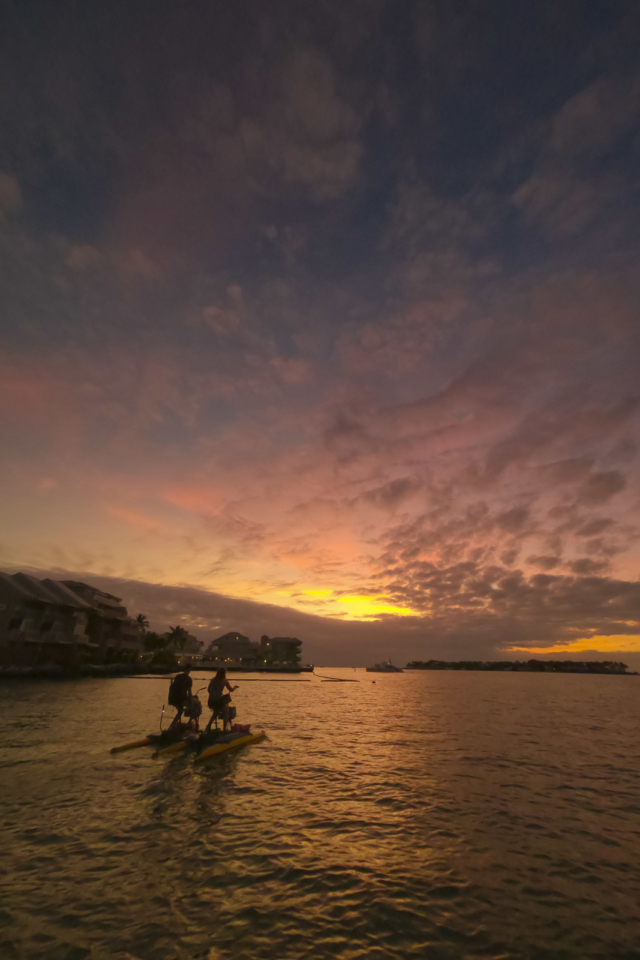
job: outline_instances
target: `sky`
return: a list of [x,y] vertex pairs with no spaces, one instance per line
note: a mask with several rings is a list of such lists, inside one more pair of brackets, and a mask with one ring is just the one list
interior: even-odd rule
[[340,665],[379,659],[619,659],[640,665],[640,60],[640,8],[633,2],[470,0],[234,0],[139,0],[135,3],[6,1],[0,39],[0,568],[78,577],[109,588],[160,630],[179,621],[205,640],[227,630],[302,638],[303,658]]

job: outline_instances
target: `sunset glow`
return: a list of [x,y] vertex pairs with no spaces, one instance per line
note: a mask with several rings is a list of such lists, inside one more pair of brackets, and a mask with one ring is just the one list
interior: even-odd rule
[[419,614],[406,608],[395,606],[385,603],[384,598],[378,597],[354,597],[342,597],[338,598],[338,602],[349,606],[346,614],[347,618],[368,620],[375,619],[384,614],[399,616],[410,616]]
[[[391,32],[376,3],[366,18],[336,8],[326,33],[315,28],[312,13],[292,15],[286,41],[231,5],[224,18],[245,53],[235,60],[213,26],[206,58],[200,48],[202,30],[188,4],[179,15],[181,55],[193,71],[176,70],[166,14],[159,11],[143,43],[134,30],[126,40],[97,14],[104,43],[79,59],[72,33],[47,53],[53,86],[38,71],[40,38],[7,53],[12,86],[33,119],[24,127],[0,104],[6,147],[0,155],[0,237],[2,248],[0,363],[1,519],[0,568],[95,580],[144,610],[160,629],[182,616],[207,639],[219,628],[305,634],[315,657],[357,635],[362,657],[480,657],[571,652],[640,653],[639,295],[637,189],[638,70],[609,53],[627,42],[620,26],[596,49],[579,17],[549,62],[531,39],[500,47],[501,83],[486,48],[418,6],[405,36]],[[552,29],[532,15],[532,38]]]
[[602,653],[612,652],[627,653],[640,653],[640,635],[631,636],[623,635],[616,636],[597,636],[587,637],[564,644],[557,644],[547,647],[512,647],[506,648],[508,652],[525,652],[538,655],[562,653],[582,653],[588,651]]

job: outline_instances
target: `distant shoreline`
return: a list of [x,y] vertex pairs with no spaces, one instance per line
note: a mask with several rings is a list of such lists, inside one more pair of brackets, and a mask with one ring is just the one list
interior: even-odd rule
[[[580,675],[638,676],[638,672],[629,670],[627,664],[610,661],[501,661],[497,662],[467,661],[412,661],[405,666],[404,671],[443,671],[557,673]],[[0,669],[0,681],[39,680],[66,680],[134,678],[162,679],[171,677],[181,670],[181,666],[173,666],[119,663],[95,665],[87,664],[71,670],[58,665],[26,666],[13,666]],[[230,675],[250,672],[265,675],[286,676],[292,679],[300,674],[311,673],[311,670],[273,669],[255,669],[231,667],[227,669]],[[194,663],[194,671],[215,672],[216,668]]]
[[444,661],[430,660],[428,661],[413,661],[406,665],[405,670],[445,670],[499,672],[561,673],[582,674],[638,676],[637,672],[628,670],[628,666],[622,662],[608,661],[565,661],[545,660],[483,662],[479,661]]
[[[167,678],[181,671],[181,666],[166,667],[162,665],[129,664],[121,663],[117,664],[83,665],[76,669],[66,669],[56,664],[29,667],[25,666],[11,666],[0,670],[0,681],[33,680],[77,680],[101,678],[107,679],[122,678]],[[227,672],[231,674],[247,672],[290,676],[312,671],[287,669],[277,670],[270,668],[265,669],[231,668]],[[215,672],[217,668],[194,663],[193,667],[194,671]]]

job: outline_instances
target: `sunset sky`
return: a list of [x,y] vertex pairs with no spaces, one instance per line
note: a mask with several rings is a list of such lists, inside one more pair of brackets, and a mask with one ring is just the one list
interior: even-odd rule
[[547,655],[640,663],[640,5],[634,2],[463,0],[238,0],[39,3],[7,0],[0,37],[0,568],[82,577],[124,597],[133,613],[144,610],[157,630],[180,621],[205,641],[223,630],[300,636],[306,660],[363,664],[379,657],[504,659]]

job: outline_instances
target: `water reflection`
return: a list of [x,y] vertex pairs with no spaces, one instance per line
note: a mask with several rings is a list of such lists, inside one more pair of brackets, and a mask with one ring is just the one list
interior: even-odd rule
[[4,687],[0,706],[3,780],[3,956],[32,958],[173,957],[263,958],[332,957],[634,957],[640,932],[635,910],[640,893],[637,789],[640,779],[637,684],[634,678],[537,675],[411,674],[377,676],[375,685],[360,671],[360,684],[242,684],[234,696],[239,719],[267,729],[268,739],[195,768],[188,754],[154,762],[146,749],[111,757],[109,747],[156,729],[168,683],[162,680],[111,680]]

